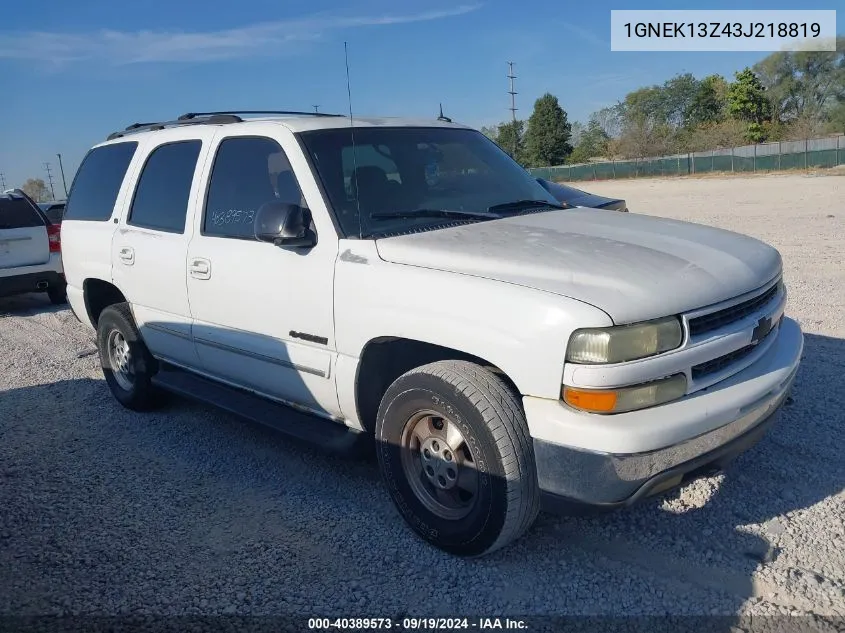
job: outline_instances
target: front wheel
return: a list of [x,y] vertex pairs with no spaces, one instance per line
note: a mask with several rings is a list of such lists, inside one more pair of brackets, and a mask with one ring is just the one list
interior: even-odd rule
[[533,449],[525,418],[518,399],[499,377],[478,365],[463,361],[440,361],[411,370],[396,380],[388,389],[381,403],[376,424],[376,435],[381,472],[397,510],[415,532],[440,549],[460,556],[479,556],[501,548],[520,536],[531,526],[539,511],[539,493]]
[[110,305],[100,314],[97,325],[97,345],[105,379],[114,397],[124,406],[130,409],[139,411],[151,409],[160,403],[160,394],[151,383],[151,378],[156,372],[156,362],[147,349],[136,326],[127,303]]

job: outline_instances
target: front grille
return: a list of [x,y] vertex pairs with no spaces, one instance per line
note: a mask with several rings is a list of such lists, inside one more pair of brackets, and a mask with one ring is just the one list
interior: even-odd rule
[[775,284],[768,290],[762,294],[743,302],[715,312],[693,318],[689,322],[689,328],[690,336],[697,336],[720,328],[743,318],[757,311],[774,297],[778,293],[779,284]]
[[691,369],[692,380],[697,380],[710,374],[716,373],[729,365],[738,361],[750,355],[759,345],[770,337],[779,327],[781,319],[779,319],[765,337],[756,344],[749,345],[722,356],[694,366]]
[[731,364],[749,355],[757,346],[755,345],[749,345],[733,352],[709,361],[693,366],[691,372],[693,380],[697,380],[708,375],[719,371]]

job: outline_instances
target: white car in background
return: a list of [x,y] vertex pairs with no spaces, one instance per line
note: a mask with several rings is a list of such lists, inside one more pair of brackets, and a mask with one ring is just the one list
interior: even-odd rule
[[543,502],[550,509],[573,503],[609,508],[625,506],[729,462],[765,434],[788,395],[799,365],[804,340],[798,324],[784,315],[787,296],[779,252],[756,239],[724,230],[643,215],[584,208],[564,209],[537,181],[480,132],[451,122],[275,112],[259,118],[242,118],[246,113],[186,114],[174,121],[130,126],[89,150],[72,185],[62,226],[69,301],[78,318],[96,331],[103,374],[114,397],[127,408],[141,411],[155,406],[162,390],[188,395],[327,447],[342,449],[374,437],[384,484],[399,513],[417,534],[447,552],[474,557],[504,546],[530,528]]
[[52,304],[60,304],[66,302],[66,286],[62,265],[60,225],[50,221],[43,211],[22,190],[14,189],[0,193],[0,297],[31,292],[46,292]]

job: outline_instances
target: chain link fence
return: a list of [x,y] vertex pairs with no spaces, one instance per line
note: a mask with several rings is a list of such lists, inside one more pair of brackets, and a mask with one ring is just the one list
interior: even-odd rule
[[601,180],[623,178],[684,176],[711,172],[761,172],[796,169],[823,168],[845,165],[845,134],[830,137],[797,141],[786,141],[651,158],[534,168],[528,170],[536,177],[554,181],[570,181]]

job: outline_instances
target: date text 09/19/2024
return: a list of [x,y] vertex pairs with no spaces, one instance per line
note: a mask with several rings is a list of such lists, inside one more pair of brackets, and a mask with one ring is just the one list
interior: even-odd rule
[[385,629],[410,630],[428,631],[433,630],[524,630],[528,627],[524,621],[519,619],[490,617],[491,618],[480,618],[406,617],[401,619],[380,618],[308,618],[308,630],[349,630],[353,631]]

